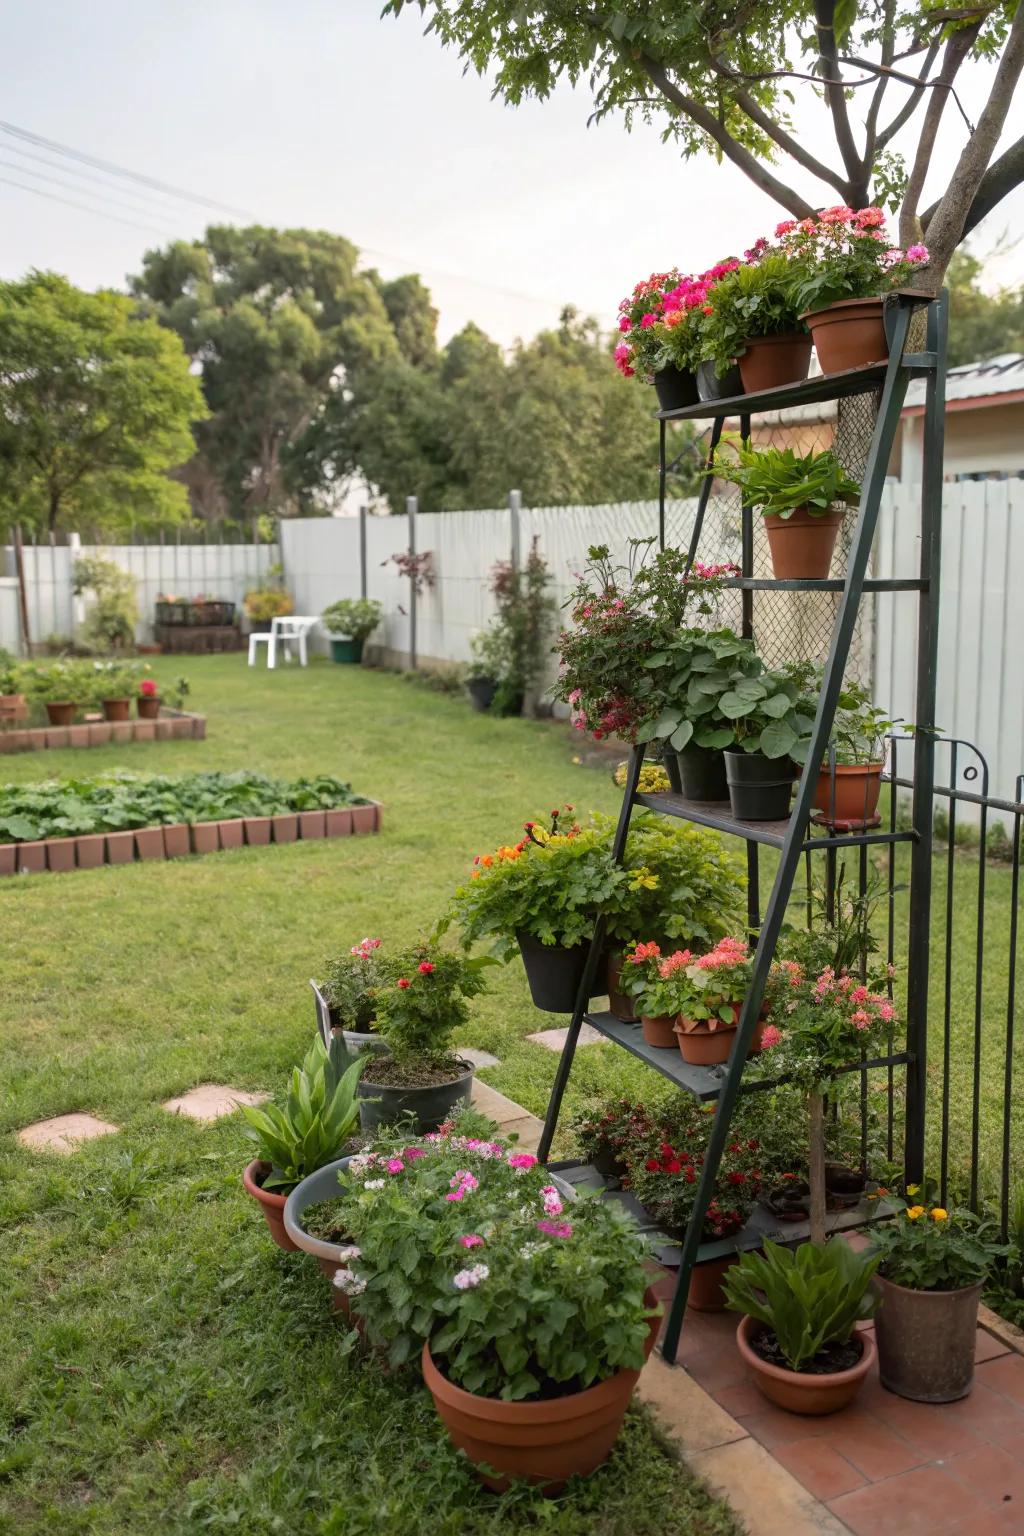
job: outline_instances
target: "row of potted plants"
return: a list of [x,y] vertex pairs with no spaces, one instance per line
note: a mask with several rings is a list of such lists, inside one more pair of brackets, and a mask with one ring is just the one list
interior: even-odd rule
[[26,718],[32,707],[44,708],[50,724],[55,727],[69,727],[78,714],[101,709],[104,721],[123,722],[130,718],[133,699],[139,719],[157,719],[162,704],[179,710],[191,689],[187,678],[178,678],[172,686],[165,683],[162,694],[145,663],[65,658],[49,663],[13,659],[0,666],[0,710],[13,720]]
[[158,625],[170,625],[180,627],[230,626],[236,623],[236,605],[233,601],[225,600],[200,593],[190,598],[160,593],[155,600],[154,622]]
[[[820,684],[819,668],[807,660],[770,668],[758,654],[754,643],[715,623],[722,584],[730,568],[693,565],[677,550],[655,551],[647,540],[633,543],[628,565],[613,563],[606,546],[595,546],[570,600],[572,625],[559,634],[560,672],[554,691],[573,711],[574,724],[599,740],[613,735],[630,742],[657,743],[663,758],[675,758],[686,798],[707,802],[730,801],[733,815],[743,820],[783,820],[788,816],[792,785],[807,754]],[[822,819],[830,824],[871,822],[876,814],[888,732],[894,724],[858,683],[850,680],[842,691],[827,756],[819,771],[815,804]]]
[[799,221],[788,218],[777,225],[772,240],[762,236],[740,258],[730,257],[697,274],[683,274],[677,268],[645,278],[619,306],[619,340],[614,359],[622,374],[655,384],[661,408],[667,410],[797,382],[807,376],[813,342],[822,371],[828,374],[885,361],[889,353],[883,316],[885,296],[906,285],[929,263],[928,249],[919,243],[901,250],[887,232],[884,210],[875,206],[856,210],[841,204]]

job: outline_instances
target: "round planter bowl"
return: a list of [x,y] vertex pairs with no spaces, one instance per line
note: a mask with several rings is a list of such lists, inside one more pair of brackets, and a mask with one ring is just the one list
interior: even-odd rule
[[736,1026],[722,1026],[712,1031],[702,1028],[686,1032],[679,1023],[673,1029],[682,1059],[693,1065],[716,1065],[728,1061],[737,1032]]
[[912,1401],[939,1403],[956,1401],[966,1396],[973,1385],[978,1307],[983,1286],[979,1284],[956,1291],[916,1291],[897,1285],[876,1274],[873,1283],[882,1301],[875,1320],[881,1384],[890,1391]]
[[464,1069],[460,1076],[445,1083],[423,1087],[400,1087],[371,1083],[361,1077],[357,1090],[360,1103],[360,1126],[365,1133],[372,1133],[383,1125],[390,1125],[412,1116],[413,1133],[420,1134],[435,1130],[446,1120],[456,1104],[470,1100],[474,1071],[470,1063],[461,1063]]
[[342,1245],[314,1237],[307,1233],[302,1226],[302,1217],[308,1207],[332,1199],[339,1194],[338,1174],[348,1168],[350,1157],[345,1156],[322,1167],[302,1180],[288,1196],[283,1208],[283,1224],[285,1232],[293,1248],[309,1253],[316,1258],[325,1274],[332,1273],[342,1262]]
[[834,771],[829,767],[823,767],[819,774],[813,804],[816,809],[833,822],[863,824],[871,821],[877,810],[881,786],[882,763],[864,765],[836,765]]
[[259,1203],[274,1242],[284,1251],[295,1251],[297,1246],[291,1239],[286,1231],[283,1219],[287,1196],[263,1190],[261,1181],[270,1171],[270,1163],[254,1160],[243,1171],[243,1184],[248,1194]]
[[719,376],[714,361],[703,361],[697,366],[696,377],[698,394],[701,401],[712,401],[731,398],[743,394],[743,385],[739,367],[735,362],[723,375]]
[[748,339],[738,362],[744,391],[752,393],[779,387],[805,379],[808,373],[812,343],[810,336],[797,332]]
[[793,782],[796,776],[789,758],[770,759],[759,753],[748,753],[740,749],[726,749],[724,753],[731,811],[738,820],[786,820],[789,816]]
[[473,709],[479,712],[484,712],[489,710],[497,691],[497,680],[489,678],[477,677],[469,679],[466,686]]
[[876,1357],[875,1341],[871,1333],[861,1331],[856,1334],[863,1348],[859,1362],[848,1370],[831,1374],[816,1375],[784,1369],[761,1359],[751,1342],[763,1329],[763,1324],[746,1315],[741,1320],[737,1330],[737,1345],[741,1356],[759,1390],[773,1403],[790,1412],[810,1416],[823,1416],[844,1409],[854,1400]]
[[877,297],[864,299],[846,299],[819,311],[808,312],[800,316],[810,330],[822,372],[827,375],[886,361],[889,356],[883,316],[883,300]]
[[574,1010],[590,947],[588,940],[570,948],[554,945],[546,945],[523,930],[518,930],[516,936],[523,960],[534,1006],[543,1011],[571,1015]]
[[770,549],[774,576],[777,580],[827,578],[843,516],[843,512],[827,512],[813,516],[804,506],[794,510],[788,518],[773,514],[766,515],[763,520]]
[[676,1024],[676,1016],[665,1016],[657,1017],[641,1016],[642,1035],[645,1042],[652,1047],[673,1049],[677,1047]]
[[[545,1495],[559,1494],[571,1476],[588,1476],[607,1459],[620,1432],[623,1419],[639,1377],[637,1370],[623,1370],[584,1391],[538,1402],[508,1402],[467,1392],[446,1379],[435,1363],[426,1342],[421,1357],[423,1377],[454,1445],[464,1452],[484,1484],[497,1492],[507,1487],[512,1478],[524,1478],[534,1485],[542,1485]],[[660,1325],[660,1315],[651,1318],[645,1346],[645,1359],[650,1357]],[[645,1295],[649,1306],[658,1305],[652,1289]]]
[[697,403],[699,399],[696,376],[692,373],[671,365],[653,374],[654,386],[661,411],[669,411],[688,407]]
[[690,744],[676,754],[679,770],[682,793],[686,798],[696,802],[725,802],[728,797],[724,752]]
[[330,645],[332,659],[335,663],[350,664],[357,664],[361,662],[364,643],[363,639],[358,639],[347,637],[331,638]]

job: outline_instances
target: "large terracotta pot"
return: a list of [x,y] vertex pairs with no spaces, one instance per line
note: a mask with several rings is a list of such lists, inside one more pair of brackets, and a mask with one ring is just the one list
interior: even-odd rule
[[842,511],[812,515],[805,506],[794,510],[787,518],[773,514],[765,515],[763,520],[771,553],[774,577],[779,580],[796,579],[816,579],[828,577],[835,545],[843,518]]
[[740,373],[745,393],[753,393],[801,381],[807,377],[812,344],[810,336],[798,331],[749,339],[744,343],[745,349],[739,359]]
[[[514,1477],[522,1477],[535,1484],[543,1484],[546,1496],[559,1493],[571,1475],[589,1476],[610,1455],[640,1373],[634,1370],[623,1370],[584,1391],[542,1401],[512,1402],[476,1395],[454,1385],[441,1373],[430,1354],[429,1341],[424,1343],[421,1360],[424,1380],[452,1440],[477,1468],[477,1475],[489,1487],[500,1492]],[[661,1322],[660,1315],[651,1318],[644,1357],[650,1357]],[[648,1306],[658,1305],[653,1290],[646,1291]]]
[[821,310],[804,313],[801,317],[810,329],[822,372],[826,375],[886,361],[888,357],[888,347],[883,318],[883,299],[877,298],[846,299]]
[[274,1242],[284,1251],[297,1251],[297,1246],[285,1230],[283,1216],[287,1196],[263,1190],[262,1181],[270,1171],[270,1163],[254,1160],[243,1170],[243,1183],[246,1190],[260,1205]]
[[823,767],[819,774],[813,804],[815,808],[835,823],[851,823],[859,825],[871,821],[877,810],[880,793],[883,763],[863,765],[835,765],[834,776],[830,767]]
[[973,1384],[978,1307],[983,1287],[982,1283],[955,1291],[920,1291],[902,1287],[876,1274],[873,1283],[882,1300],[876,1319],[880,1380],[887,1389],[913,1401],[936,1403],[956,1401],[968,1395]]
[[810,1416],[822,1416],[844,1409],[854,1400],[876,1357],[875,1337],[869,1332],[858,1332],[856,1336],[863,1347],[858,1364],[845,1371],[822,1375],[791,1371],[762,1360],[752,1346],[752,1341],[764,1328],[758,1320],[745,1315],[737,1328],[737,1345],[741,1356],[759,1389],[769,1400],[787,1411]]
[[698,1263],[692,1271],[687,1297],[687,1305],[694,1310],[705,1312],[722,1312],[726,1310],[726,1298],[721,1284],[728,1270],[738,1262],[738,1255],[731,1253],[720,1258]]
[[658,1048],[676,1048],[676,1016],[663,1016],[657,1017],[641,1016],[642,1035],[645,1043]]
[[71,725],[76,711],[76,705],[72,702],[62,701],[46,702],[45,707],[50,725],[56,727],[67,727]]

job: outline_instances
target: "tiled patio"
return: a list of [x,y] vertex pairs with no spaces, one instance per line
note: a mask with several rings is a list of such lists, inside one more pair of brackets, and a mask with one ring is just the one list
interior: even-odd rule
[[[1004,1536],[1024,1536],[1024,1357],[979,1328],[975,1387],[969,1397],[957,1403],[938,1406],[911,1403],[885,1391],[874,1372],[852,1408],[819,1420],[788,1414],[770,1404],[748,1380],[734,1345],[736,1315],[687,1312],[680,1358],[692,1377],[758,1442],[856,1536]],[[671,1281],[659,1287],[659,1294],[671,1295]]]

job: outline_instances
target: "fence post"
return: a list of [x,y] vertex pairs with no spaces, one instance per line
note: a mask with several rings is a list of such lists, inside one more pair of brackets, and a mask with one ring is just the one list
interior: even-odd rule
[[22,535],[20,524],[15,524],[13,531],[14,548],[16,571],[19,587],[19,611],[21,623],[23,649],[26,656],[31,660],[32,654],[32,645],[28,609]]
[[360,597],[365,600],[368,595],[367,542],[367,508],[363,505],[359,510],[359,549],[360,571]]
[[416,526],[417,496],[407,496],[406,503],[408,526],[408,551],[411,558],[410,571],[410,582],[411,586],[409,624],[409,669],[415,671],[417,667],[417,576],[415,564],[416,546]]
[[521,491],[517,489],[511,489],[508,494],[508,500],[510,519],[510,559],[513,570],[519,569],[521,559],[520,520],[521,504],[522,500]]

